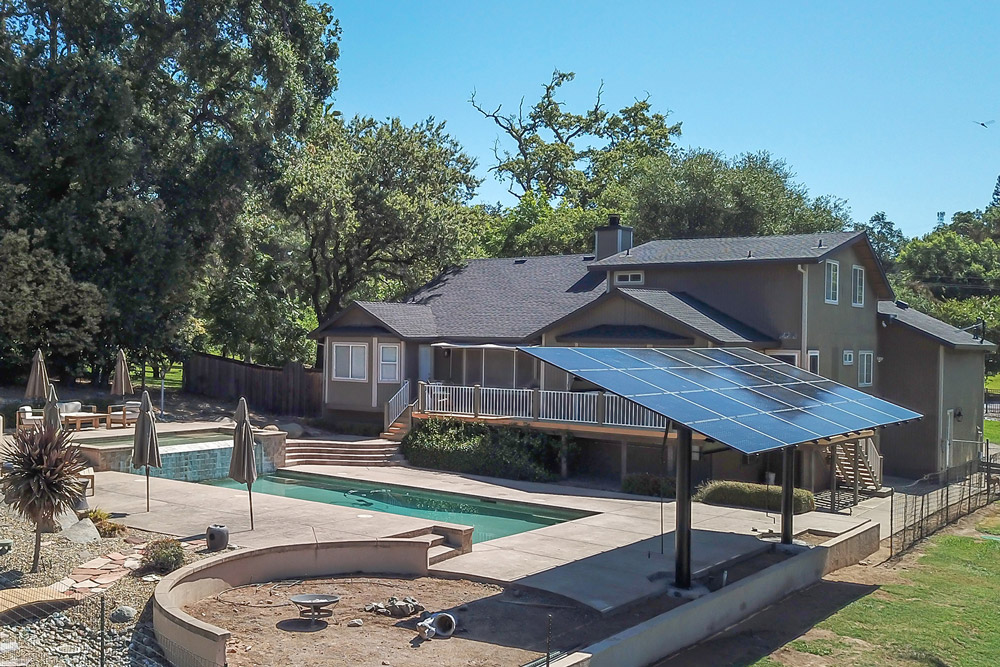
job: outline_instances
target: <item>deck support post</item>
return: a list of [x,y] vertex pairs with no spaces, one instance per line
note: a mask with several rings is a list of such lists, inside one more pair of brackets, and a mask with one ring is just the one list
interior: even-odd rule
[[531,391],[531,417],[533,421],[538,421],[540,417],[541,401],[541,391],[537,388],[533,388]]
[[477,419],[480,415],[482,403],[481,385],[477,384],[473,386],[473,416]]
[[627,473],[627,453],[628,445],[627,441],[622,440],[620,443],[620,481],[624,483]]
[[783,467],[781,509],[782,518],[781,529],[781,544],[792,544],[793,538],[794,491],[795,463],[795,447],[787,447],[782,450],[783,462]]
[[837,444],[833,443],[830,447],[830,453],[831,457],[830,464],[830,481],[831,503],[831,512],[835,514],[838,510],[837,498],[838,496],[838,485],[836,472],[837,466]]
[[675,587],[688,590],[691,586],[691,462],[692,452],[692,433],[690,429],[677,424],[676,498],[675,533]]
[[426,393],[425,388],[427,383],[423,381],[418,381],[418,398],[417,396],[418,404],[418,412],[422,413],[426,413]]
[[860,440],[855,440],[853,450],[853,475],[854,479],[853,492],[853,503],[855,507],[859,504],[859,468],[860,446]]
[[606,420],[606,395],[604,391],[600,391],[597,395],[596,414],[596,421],[598,425],[604,425]]

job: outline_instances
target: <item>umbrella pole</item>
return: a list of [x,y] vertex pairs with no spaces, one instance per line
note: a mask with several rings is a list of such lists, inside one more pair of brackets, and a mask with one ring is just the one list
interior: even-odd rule
[[252,503],[252,495],[251,484],[248,483],[248,494],[249,502],[250,516],[251,530],[254,530],[253,510]]
[[146,481],[146,498],[147,512],[151,511],[150,510],[149,503],[149,465],[145,465]]

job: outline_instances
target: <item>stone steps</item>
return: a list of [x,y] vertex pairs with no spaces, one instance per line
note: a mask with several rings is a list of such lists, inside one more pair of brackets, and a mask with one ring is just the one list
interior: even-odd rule
[[354,441],[293,440],[286,442],[285,466],[301,465],[336,465],[381,466],[399,465],[403,462],[398,443],[381,439]]
[[457,556],[461,553],[458,549],[453,548],[444,544],[440,544],[430,548],[428,551],[428,565],[433,565]]

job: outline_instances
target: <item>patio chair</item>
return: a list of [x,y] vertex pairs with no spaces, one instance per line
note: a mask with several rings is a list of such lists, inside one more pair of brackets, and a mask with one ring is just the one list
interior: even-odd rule
[[117,405],[112,405],[108,407],[108,428],[112,428],[116,425],[120,425],[124,427],[134,424],[137,420],[139,415],[140,401],[127,401],[123,404]]
[[37,411],[29,406],[20,406],[16,413],[16,421],[15,426],[16,430],[27,429],[42,425],[43,418],[41,410]]

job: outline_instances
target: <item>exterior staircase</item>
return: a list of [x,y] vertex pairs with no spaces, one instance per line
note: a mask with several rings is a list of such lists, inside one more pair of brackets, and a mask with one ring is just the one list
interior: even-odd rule
[[835,466],[836,476],[841,488],[854,489],[856,479],[859,491],[870,494],[878,492],[882,489],[881,468],[881,456],[871,439],[863,439],[859,448],[856,464],[854,447],[853,443],[846,443],[837,446]]
[[398,419],[387,427],[380,435],[381,438],[395,442],[401,442],[406,435],[411,429],[412,421],[408,411]]
[[303,465],[345,465],[368,466],[388,466],[399,465],[404,462],[398,442],[381,438],[375,439],[352,441],[318,440],[286,440],[285,466]]
[[414,541],[418,541],[427,545],[428,567],[462,554],[460,549],[447,544],[445,536],[432,532],[428,532],[424,534],[408,536],[407,539]]

